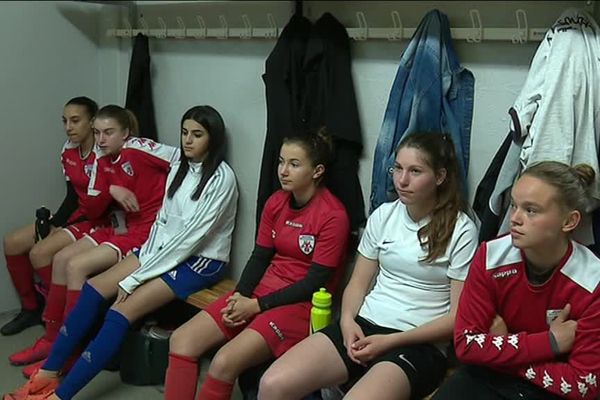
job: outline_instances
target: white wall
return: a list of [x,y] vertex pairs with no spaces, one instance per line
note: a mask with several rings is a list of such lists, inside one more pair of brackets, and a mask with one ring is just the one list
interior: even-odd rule
[[[228,127],[231,142],[229,160],[237,175],[241,194],[232,261],[232,276],[238,277],[253,245],[255,205],[259,171],[266,126],[266,113],[263,82],[261,76],[264,71],[264,62],[275,44],[269,41],[211,40],[199,41],[153,40],[151,46],[154,96],[160,140],[176,145],[178,138],[179,118],[188,107],[197,104],[211,104],[221,112]],[[538,44],[516,45],[509,43],[487,43],[480,44],[456,44],[461,63],[475,74],[476,80],[469,181],[472,193],[508,130],[507,110],[526,77],[529,63]],[[407,42],[398,43],[369,41],[353,44],[353,69],[366,149],[360,165],[360,178],[366,202],[370,191],[372,157],[391,84],[395,75],[399,58]]]
[[[99,11],[104,7],[72,2],[0,2],[0,53],[2,57],[0,64],[0,120],[2,124],[0,131],[0,181],[3,191],[0,197],[0,235],[3,236],[12,230],[32,221],[35,209],[41,205],[56,209],[65,194],[65,185],[60,166],[60,151],[65,139],[61,121],[63,104],[70,98],[81,95],[86,95],[98,101],[116,101],[116,86],[100,89],[99,84],[102,73],[99,68],[100,60],[105,63],[105,71],[119,58],[113,57],[111,61],[101,60],[98,39]],[[18,308],[19,304],[2,259],[0,263],[0,311]]]

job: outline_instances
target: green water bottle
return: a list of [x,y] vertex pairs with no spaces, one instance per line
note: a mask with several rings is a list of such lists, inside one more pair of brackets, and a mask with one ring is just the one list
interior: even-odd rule
[[331,321],[331,315],[332,295],[325,288],[321,288],[318,292],[313,293],[312,300],[312,305],[310,319],[310,334],[318,331],[327,326]]

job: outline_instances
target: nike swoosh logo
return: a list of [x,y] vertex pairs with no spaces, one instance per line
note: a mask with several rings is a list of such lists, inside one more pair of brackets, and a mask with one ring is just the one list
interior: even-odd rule
[[415,371],[417,371],[417,370],[413,364],[407,359],[406,358],[404,354],[401,354],[397,357],[399,358],[407,364]]
[[390,241],[385,241],[385,240],[381,243],[385,245],[386,244],[392,243],[395,241],[392,241],[388,240]]

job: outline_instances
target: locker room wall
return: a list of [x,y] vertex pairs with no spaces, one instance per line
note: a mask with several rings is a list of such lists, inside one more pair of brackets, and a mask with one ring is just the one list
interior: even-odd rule
[[[272,40],[203,40],[151,39],[154,97],[159,135],[162,141],[173,144],[178,143],[179,118],[188,107],[195,104],[211,104],[221,112],[227,125],[230,139],[229,161],[237,175],[240,189],[240,201],[232,255],[231,276],[238,278],[253,246],[257,186],[266,126],[266,112],[263,81],[264,63],[274,45]],[[471,144],[469,179],[470,201],[489,163],[508,131],[509,119],[507,111],[517,96],[527,76],[529,65],[539,43],[535,42],[518,45],[507,42],[483,42],[476,45],[456,40],[455,47],[461,64],[472,71],[476,79]],[[391,85],[395,76],[399,59],[408,42],[369,41],[353,43],[353,73],[363,131],[364,149],[359,175],[365,199],[369,199],[373,154]],[[176,27],[175,16],[203,13],[207,26],[218,27],[218,13],[227,15],[230,26],[243,27],[234,17],[246,12],[219,5],[217,10],[188,3],[178,6],[162,7],[154,2],[137,2],[137,16],[142,15],[156,29],[155,16],[164,16],[171,27]],[[451,15],[468,15],[468,8],[480,7],[484,24],[494,12],[486,2],[384,2],[388,8],[395,8],[397,3],[412,3],[402,9],[406,27],[416,25],[426,10],[436,7],[450,14],[451,26],[468,26],[465,21],[455,22]],[[326,9],[330,11],[348,26],[357,25],[351,18],[362,6],[367,16],[374,14],[376,8],[369,9],[364,2],[305,2],[305,14],[315,21]],[[530,27],[549,26],[571,2],[509,2],[504,7],[514,14],[514,9],[529,6]],[[280,26],[286,23],[278,18],[282,11],[276,6],[262,10],[273,11]],[[379,21],[374,17],[368,21],[374,26],[391,26],[389,21]],[[517,22],[500,20],[496,26],[510,26]],[[258,13],[251,15],[251,21],[262,21]]]
[[[97,32],[103,23],[115,24],[110,19],[111,12],[103,6],[70,2],[0,2],[0,53],[2,57],[0,64],[0,120],[2,124],[0,130],[0,181],[3,189],[0,198],[0,232],[2,236],[28,222],[33,221],[35,209],[44,204],[55,211],[66,192],[60,164],[60,151],[65,139],[61,118],[64,103],[74,96],[86,95],[98,101],[119,101],[117,88],[123,85],[118,78],[119,42],[114,38],[112,44]],[[20,307],[2,258],[0,262],[0,312]],[[103,84],[106,76],[110,76],[111,86]]]

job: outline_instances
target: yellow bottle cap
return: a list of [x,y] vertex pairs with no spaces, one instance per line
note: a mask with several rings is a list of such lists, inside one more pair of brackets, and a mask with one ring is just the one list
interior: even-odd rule
[[314,292],[312,298],[312,302],[313,306],[323,308],[331,307],[332,301],[332,295],[324,288],[320,288],[318,292]]

